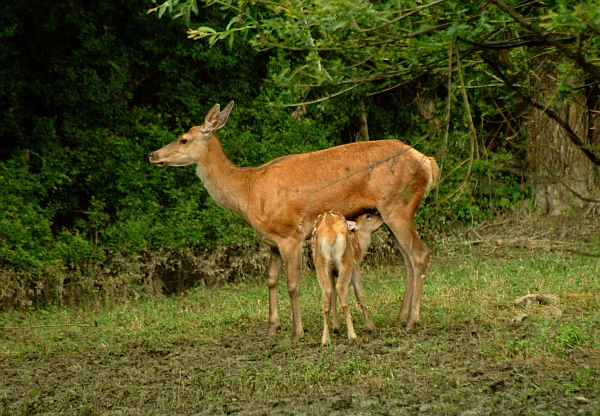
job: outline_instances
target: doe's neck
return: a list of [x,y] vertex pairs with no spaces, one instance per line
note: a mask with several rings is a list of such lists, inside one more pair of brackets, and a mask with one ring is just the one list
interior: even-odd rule
[[246,218],[245,210],[247,205],[247,193],[250,171],[238,167],[233,164],[227,156],[215,133],[213,135],[206,143],[206,147],[200,156],[196,169],[196,173],[202,181],[210,196],[222,207],[238,214],[244,218]]

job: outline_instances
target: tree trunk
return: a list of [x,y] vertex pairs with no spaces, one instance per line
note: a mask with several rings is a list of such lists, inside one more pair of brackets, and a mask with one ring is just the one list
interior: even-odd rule
[[360,100],[358,104],[359,116],[359,131],[355,141],[369,141],[368,122],[367,124],[368,113],[365,105],[364,100]]
[[[598,188],[600,181],[599,170],[580,149],[574,145],[561,126],[537,109],[531,109],[525,126],[530,139],[527,153],[528,169],[528,181],[534,194],[536,207],[548,215],[565,215],[573,209],[598,210],[600,204],[588,200],[600,199]],[[591,146],[593,154],[600,155],[600,142],[598,108],[597,89],[579,94],[573,102],[565,100],[559,105],[551,103],[556,93],[555,86],[546,85],[539,91],[550,91],[546,94],[536,97],[537,102],[551,109],[570,125],[577,135],[583,139],[585,144]]]

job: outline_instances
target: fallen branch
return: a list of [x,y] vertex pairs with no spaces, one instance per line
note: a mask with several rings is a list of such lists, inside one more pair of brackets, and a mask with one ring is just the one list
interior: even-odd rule
[[557,241],[539,240],[516,238],[509,240],[504,240],[500,239],[495,242],[496,246],[511,246],[515,247],[536,248],[554,248],[558,246],[563,246],[569,243]]
[[466,245],[470,245],[481,244],[485,243],[489,245],[489,242],[488,242],[484,240],[470,240],[468,241],[463,242],[460,244]]
[[585,252],[580,250],[568,248],[563,249],[568,252],[585,256],[590,257],[600,257],[600,253],[593,253]]
[[499,222],[491,223],[492,224],[485,222],[481,223],[477,228],[477,230],[482,230],[489,227],[493,227],[503,225],[507,223],[513,222],[513,220],[511,219],[509,220],[504,220]]
[[39,325],[19,327],[6,327],[0,326],[0,330],[18,330],[23,329],[27,330],[30,329],[49,328],[64,327],[98,327],[98,324],[96,320],[93,325],[89,324],[57,324],[43,325]]
[[520,306],[525,308],[529,307],[533,302],[538,303],[542,305],[548,305],[552,306],[559,303],[559,298],[557,295],[549,294],[529,294],[517,299],[513,301],[513,305]]

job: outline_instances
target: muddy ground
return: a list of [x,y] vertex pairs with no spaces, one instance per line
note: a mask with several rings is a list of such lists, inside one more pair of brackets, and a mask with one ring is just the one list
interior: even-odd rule
[[[364,362],[385,362],[393,367],[394,388],[388,381],[376,386],[372,377],[358,378],[352,385],[338,386],[325,392],[317,388],[294,392],[292,380],[285,380],[285,369],[280,375],[274,374],[273,383],[282,383],[282,394],[273,393],[271,397],[261,397],[252,385],[240,386],[231,378],[219,378],[225,367],[232,376],[250,371],[259,374],[272,367],[272,363],[294,360],[320,362],[324,353],[317,342],[281,345],[259,334],[250,339],[233,335],[211,345],[188,343],[163,350],[154,350],[130,345],[129,352],[116,355],[93,351],[68,354],[54,353],[44,356],[34,353],[1,362],[3,415],[22,414],[141,415],[145,414],[250,415],[411,415],[415,414],[508,415],[597,415],[600,408],[590,391],[564,391],[559,385],[548,390],[544,380],[555,379],[557,383],[573,382],[573,374],[600,362],[597,352],[581,350],[573,352],[570,368],[562,362],[539,362],[535,360],[505,359],[495,362],[479,359],[473,347],[495,335],[471,322],[463,327],[447,328],[443,331],[420,331],[391,346],[387,336],[376,336],[356,344],[338,343],[331,348],[340,360],[360,356]],[[410,362],[416,353],[415,346],[423,343],[444,346],[416,370]],[[527,337],[528,327],[521,327],[514,335]],[[211,395],[219,396],[213,401],[207,400]]]
[[[41,414],[98,415],[194,414],[199,415],[415,415],[600,415],[598,388],[600,384],[600,352],[597,348],[577,346],[562,354],[540,357],[507,351],[502,356],[490,357],[489,350],[497,347],[499,336],[524,343],[538,331],[535,320],[526,320],[521,324],[498,328],[476,319],[418,326],[410,335],[400,329],[384,325],[374,334],[365,334],[362,323],[357,324],[357,332],[363,333],[357,342],[350,343],[341,335],[334,335],[332,347],[324,348],[320,345],[320,321],[317,313],[313,319],[307,319],[308,334],[298,343],[291,343],[289,322],[274,340],[264,336],[266,325],[263,320],[252,320],[205,343],[183,338],[163,348],[150,343],[125,341],[121,344],[107,346],[98,338],[98,345],[86,346],[78,350],[37,352],[0,356],[0,415]],[[64,338],[75,342],[86,335],[86,331],[64,330]],[[13,331],[3,333],[3,340],[15,340],[23,335]],[[581,374],[587,377],[585,383],[581,382]]]

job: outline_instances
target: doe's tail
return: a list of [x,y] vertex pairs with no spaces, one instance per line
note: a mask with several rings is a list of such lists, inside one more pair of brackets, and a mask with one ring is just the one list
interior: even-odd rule
[[439,167],[437,163],[433,157],[428,157],[425,161],[424,165],[429,167],[430,176],[428,184],[426,188],[426,194],[428,194],[433,187],[437,186],[439,178]]

